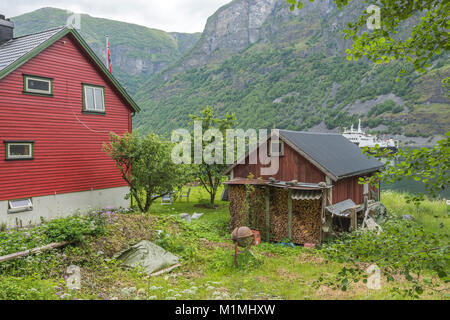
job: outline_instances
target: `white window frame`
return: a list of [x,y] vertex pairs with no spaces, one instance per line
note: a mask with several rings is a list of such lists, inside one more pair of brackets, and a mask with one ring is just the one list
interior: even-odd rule
[[[25,86],[24,91],[28,93],[34,93],[50,95],[53,93],[52,85],[52,79],[48,78],[45,78],[36,76],[32,76],[24,75],[25,79],[24,83]],[[49,88],[48,91],[35,89],[28,88],[28,81],[31,80],[47,82],[49,84]]]
[[[284,142],[281,140],[276,141],[276,142],[271,140],[270,143],[270,155],[273,156],[284,156]],[[273,150],[272,145],[276,143],[280,145],[280,149],[279,152],[273,152]]]
[[[26,198],[24,199],[18,199],[8,200],[8,213],[14,213],[33,210],[33,206],[32,199],[30,198]],[[26,205],[16,206],[14,204],[15,201],[25,201],[23,200],[27,201],[27,203]]]
[[[6,142],[6,158],[7,160],[22,159],[33,159],[34,153],[34,143],[32,142]],[[27,155],[11,155],[10,149],[11,145],[28,145],[30,153]]]
[[[83,84],[83,111],[105,113],[106,106],[105,108],[105,102],[104,87],[100,86],[93,85],[87,84]],[[89,88],[93,89],[94,107],[95,108],[91,108],[88,106],[87,99],[87,88]],[[97,108],[96,90],[100,90],[102,97],[103,105],[103,109],[97,109]]]

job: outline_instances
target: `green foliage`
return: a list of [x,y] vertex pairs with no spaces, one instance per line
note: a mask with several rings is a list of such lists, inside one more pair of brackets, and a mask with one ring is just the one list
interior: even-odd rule
[[120,171],[123,179],[127,182],[130,187],[131,195],[136,202],[141,212],[147,212],[154,201],[163,196],[171,193],[180,188],[190,180],[190,169],[185,165],[179,165],[174,163],[171,158],[171,151],[173,146],[170,142],[161,140],[156,134],[151,134],[141,137],[137,131],[131,134],[127,133],[122,136],[111,133],[110,138],[110,143],[103,146],[105,152],[107,152],[115,162],[117,167]]
[[368,117],[377,116],[389,111],[391,111],[395,113],[401,112],[404,108],[400,106],[396,106],[395,102],[391,100],[386,100],[385,102],[375,105],[370,109],[368,113]]
[[57,299],[58,283],[52,280],[41,280],[30,277],[26,278],[18,277],[9,277],[1,277],[0,286],[0,300],[53,300]]
[[[434,0],[409,1],[391,0],[380,2],[376,0],[365,0],[366,6],[375,5],[380,7],[380,27],[370,31],[365,31],[365,25],[374,12],[364,11],[357,21],[348,23],[347,27],[344,31],[346,39],[353,39],[352,49],[347,49],[347,54],[350,59],[358,60],[364,56],[373,62],[379,64],[399,59],[404,59],[413,64],[416,71],[425,72],[434,56],[438,55],[450,49],[448,38],[450,4],[448,1]],[[416,19],[406,39],[402,39],[397,36],[407,22]],[[286,0],[292,11],[296,5],[299,9],[303,8],[300,0]],[[335,0],[336,6],[340,9],[349,4],[349,0]]]
[[[195,121],[200,121],[202,125],[202,152],[203,156],[201,164],[194,164],[194,175],[200,182],[205,189],[210,195],[210,204],[213,208],[217,191],[223,179],[223,173],[228,166],[225,161],[226,130],[231,128],[234,124],[235,118],[234,114],[226,114],[225,118],[221,119],[214,116],[214,110],[208,106],[201,112],[201,116],[191,115],[192,123]],[[214,163],[208,163],[204,157],[205,153],[209,146],[213,146],[217,145],[221,153],[219,161],[214,160]],[[213,135],[208,143],[205,140],[205,132],[211,129],[215,129],[221,136],[222,142],[218,136]],[[210,153],[213,159],[219,156],[215,147],[214,150]],[[191,135],[194,139],[194,131]],[[195,143],[191,145],[195,148]]]
[[[371,148],[364,147],[362,151],[371,157],[385,160],[386,161],[384,170],[373,175],[365,180],[361,178],[359,179],[375,185],[378,181],[383,181],[387,183],[392,183],[407,178],[411,178],[424,184],[428,193],[433,197],[436,197],[439,191],[448,188],[450,184],[450,132],[447,132],[445,138],[437,142],[435,146],[431,148],[410,149],[400,148],[396,154],[392,153],[387,150],[383,150],[378,146]],[[413,201],[420,202],[423,197],[423,193],[414,197]]]
[[[80,33],[89,45],[100,58],[105,56],[105,35],[109,35],[113,66],[113,73],[130,94],[135,94],[140,85],[144,82],[149,74],[160,71],[163,67],[171,64],[191,48],[199,38],[200,34],[177,33],[175,38],[170,33],[129,23],[93,17],[82,13]],[[65,10],[53,8],[41,8],[41,9],[12,18],[15,23],[14,35],[20,36],[58,27],[65,25],[67,20],[72,13]],[[143,68],[142,72],[136,72],[135,63],[141,60],[148,69]]]
[[322,250],[327,259],[347,264],[333,279],[319,279],[319,283],[323,281],[333,284],[345,291],[352,282],[367,281],[367,275],[364,269],[371,264],[376,264],[389,282],[393,282],[395,278],[402,275],[410,285],[403,289],[397,287],[393,289],[402,294],[415,297],[423,293],[425,288],[436,290],[440,283],[436,277],[448,282],[449,254],[449,234],[443,236],[435,233],[427,233],[422,226],[412,221],[408,221],[392,217],[382,225],[384,231],[379,234],[368,231],[358,231],[344,235],[339,239],[329,244],[325,244]]

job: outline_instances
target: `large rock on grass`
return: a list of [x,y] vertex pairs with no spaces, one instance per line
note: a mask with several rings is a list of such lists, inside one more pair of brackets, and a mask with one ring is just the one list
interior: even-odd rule
[[123,266],[130,268],[141,267],[149,274],[171,266],[176,264],[179,262],[179,258],[161,247],[147,240],[143,240],[114,256],[114,258],[120,261]]

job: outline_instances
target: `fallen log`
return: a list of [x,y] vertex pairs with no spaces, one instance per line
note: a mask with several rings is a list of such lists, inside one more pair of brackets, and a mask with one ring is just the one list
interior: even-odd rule
[[3,256],[0,257],[0,263],[3,262],[15,259],[21,257],[36,253],[37,252],[45,251],[64,246],[70,243],[66,241],[64,242],[51,243],[45,246],[40,247],[27,250]]
[[168,272],[182,265],[180,264],[182,263],[177,263],[179,264],[176,264],[167,268],[161,270],[157,272],[150,274],[151,277],[160,275],[164,273]]

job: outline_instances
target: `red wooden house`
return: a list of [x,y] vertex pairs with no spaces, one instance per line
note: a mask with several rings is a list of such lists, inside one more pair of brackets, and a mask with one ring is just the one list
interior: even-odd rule
[[[358,183],[360,177],[370,175],[382,168],[383,164],[364,155],[361,149],[341,135],[337,134],[314,133],[279,130],[279,141],[269,138],[266,143],[268,151],[279,155],[279,170],[270,176],[261,175],[261,168],[270,165],[262,165],[260,161],[255,164],[249,164],[249,153],[259,152],[258,148],[249,151],[245,157],[228,168],[226,172],[230,177],[228,181],[231,219],[231,228],[236,227],[247,221],[266,235],[266,239],[275,240],[290,238],[299,243],[311,242],[316,243],[322,241],[324,229],[327,233],[332,225],[334,215],[349,217],[350,211],[362,209],[365,195],[368,199],[379,198],[379,188],[369,188]],[[256,192],[253,196],[261,198],[259,208],[252,208],[252,199],[248,205],[242,205],[243,185],[253,185],[252,190],[261,189],[261,193]],[[287,225],[285,229],[279,229],[280,222],[275,223],[272,219],[280,219]],[[253,218],[249,216],[249,210],[256,211]]]
[[124,198],[128,189],[113,161],[102,149],[102,143],[108,141],[110,132],[121,134],[132,131],[132,115],[139,110],[137,105],[89,47],[75,29],[63,27],[15,38],[13,38],[13,23],[0,16],[0,210],[0,222],[11,226],[20,221],[24,224],[39,222],[40,217],[47,218],[98,207],[126,207],[130,204]]

